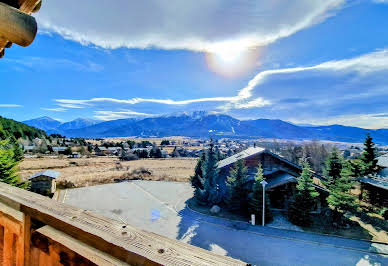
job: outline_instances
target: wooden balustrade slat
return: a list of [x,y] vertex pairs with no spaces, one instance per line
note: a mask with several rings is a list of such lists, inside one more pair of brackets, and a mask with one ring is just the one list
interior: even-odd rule
[[6,226],[4,228],[3,247],[3,266],[10,266],[12,265],[13,251],[13,245],[14,235],[12,231]]

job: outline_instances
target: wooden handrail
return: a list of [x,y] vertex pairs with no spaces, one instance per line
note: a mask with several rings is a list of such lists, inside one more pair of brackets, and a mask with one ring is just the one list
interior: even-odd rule
[[[32,231],[57,242],[65,247],[74,241],[88,248],[83,254],[89,254],[95,250],[99,251],[96,255],[106,258],[110,257],[122,262],[134,265],[247,265],[243,262],[228,257],[217,255],[202,249],[127,225],[98,215],[91,212],[79,209],[53,200],[34,193],[13,187],[0,182],[0,212],[12,220],[12,225],[16,221],[21,221],[21,227],[12,229],[25,232],[25,221],[36,221],[41,225]],[[28,244],[24,241],[25,253],[29,252]],[[29,238],[28,234],[22,234],[21,239]],[[5,226],[5,222],[0,219],[0,225]],[[29,253],[25,256],[30,257]],[[88,256],[79,254],[81,256]]]

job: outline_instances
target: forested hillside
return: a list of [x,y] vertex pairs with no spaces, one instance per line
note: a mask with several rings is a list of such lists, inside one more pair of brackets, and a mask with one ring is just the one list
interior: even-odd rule
[[10,136],[14,136],[17,139],[22,138],[27,139],[31,139],[31,140],[37,137],[41,138],[47,135],[44,131],[27,125],[10,119],[4,118],[0,116],[0,139],[4,139]]

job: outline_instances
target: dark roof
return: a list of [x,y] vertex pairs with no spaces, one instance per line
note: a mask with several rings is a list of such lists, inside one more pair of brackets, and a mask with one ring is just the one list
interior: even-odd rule
[[388,190],[388,178],[374,177],[365,177],[360,179],[360,182],[366,184],[386,190]]
[[285,172],[281,172],[281,173],[276,175],[272,178],[266,179],[268,183],[267,188],[269,189],[291,182],[297,182],[297,178],[294,176],[290,174]]
[[30,180],[36,178],[36,177],[45,176],[55,179],[60,175],[60,173],[56,171],[48,170],[41,172],[35,174],[28,179]]
[[222,168],[229,165],[233,164],[239,160],[241,159],[245,159],[251,156],[256,155],[261,153],[266,150],[263,148],[255,147],[251,147],[241,152],[227,158],[218,162],[218,168]]

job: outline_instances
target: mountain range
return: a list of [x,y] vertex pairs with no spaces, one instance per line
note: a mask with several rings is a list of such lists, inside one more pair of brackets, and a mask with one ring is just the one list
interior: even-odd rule
[[224,114],[213,114],[200,111],[189,113],[184,113],[139,119],[132,118],[101,122],[80,118],[70,122],[63,123],[48,117],[44,117],[23,122],[29,125],[45,130],[48,134],[57,133],[70,137],[100,138],[107,137],[125,137],[129,136],[150,137],[184,136],[191,137],[212,137],[219,138],[223,137],[238,138],[270,138],[300,140],[311,139],[327,140],[349,142],[363,142],[365,136],[369,133],[377,144],[388,145],[388,129],[380,129],[374,130],[340,125],[318,126],[302,126],[279,120],[264,119],[248,120],[240,120]]

